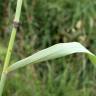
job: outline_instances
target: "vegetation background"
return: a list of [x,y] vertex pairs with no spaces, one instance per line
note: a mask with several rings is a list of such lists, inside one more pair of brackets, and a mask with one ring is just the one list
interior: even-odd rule
[[[22,24],[18,31],[10,64],[28,56],[40,50],[50,46],[57,43],[64,42],[68,42],[77,41],[79,42],[96,54],[96,0],[22,0],[24,1],[22,11],[21,20]],[[94,68],[92,64],[87,60],[85,55],[83,54],[76,54],[69,56],[55,60],[48,61],[42,63],[24,67],[10,74],[7,81],[3,96],[96,96],[96,68]],[[1,73],[4,61],[4,57],[5,57],[8,44],[11,32],[14,15],[16,4],[16,0],[0,0],[0,75]]]

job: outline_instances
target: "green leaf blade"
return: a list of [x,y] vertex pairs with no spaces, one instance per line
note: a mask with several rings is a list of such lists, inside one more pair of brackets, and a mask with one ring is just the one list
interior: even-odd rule
[[93,64],[96,64],[96,56],[84,47],[80,43],[76,42],[71,42],[69,43],[61,43],[53,45],[53,46],[40,51],[28,57],[13,64],[9,66],[8,70],[6,71],[12,71],[19,68],[27,65],[30,64],[40,63],[40,62],[44,61],[58,58],[69,55],[75,53],[84,53],[88,55],[88,57]]

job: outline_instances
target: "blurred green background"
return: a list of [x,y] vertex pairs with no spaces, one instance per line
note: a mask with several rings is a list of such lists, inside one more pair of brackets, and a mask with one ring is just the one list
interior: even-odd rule
[[[79,42],[94,53],[96,54],[96,0],[22,0],[24,1],[22,10],[21,19],[22,26],[18,30],[15,42],[12,56],[10,64],[28,56],[40,50],[48,47],[57,43],[64,42],[70,42],[75,41]],[[41,64],[30,65],[13,72],[8,77],[4,91],[4,92],[3,96],[96,96],[96,69],[89,61],[84,54],[75,54],[66,57],[41,63]],[[17,0],[0,0],[0,74],[1,74],[6,53],[9,40],[11,34],[12,24],[14,18],[14,14]]]

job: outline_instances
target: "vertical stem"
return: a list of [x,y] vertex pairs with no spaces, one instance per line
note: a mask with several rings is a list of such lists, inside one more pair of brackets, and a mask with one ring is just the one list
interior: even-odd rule
[[[14,43],[17,30],[16,26],[14,24],[12,31],[12,32],[9,43],[7,52],[4,64],[3,72],[2,72],[0,84],[0,96],[2,96],[3,91],[6,80],[7,74],[6,70],[9,64],[12,51]],[[15,16],[14,22],[18,24],[19,24],[19,20],[21,11],[22,4],[22,0],[18,0],[17,3],[16,11]]]

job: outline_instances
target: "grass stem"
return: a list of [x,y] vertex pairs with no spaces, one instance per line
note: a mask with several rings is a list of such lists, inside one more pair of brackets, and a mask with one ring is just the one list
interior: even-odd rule
[[[3,72],[2,72],[0,84],[0,96],[2,96],[3,91],[6,80],[7,76],[7,72],[6,71],[8,67],[10,60],[13,47],[16,35],[17,29],[14,23],[13,25],[12,34],[11,35],[9,43],[7,52],[4,64]],[[23,1],[22,0],[18,0],[17,3],[16,12],[14,22],[18,22],[16,23],[19,24],[19,20],[21,11],[22,3]]]

